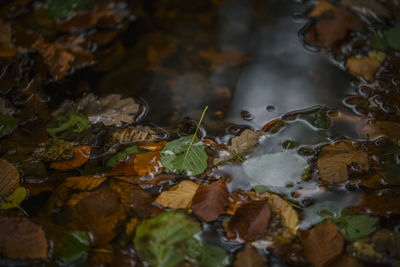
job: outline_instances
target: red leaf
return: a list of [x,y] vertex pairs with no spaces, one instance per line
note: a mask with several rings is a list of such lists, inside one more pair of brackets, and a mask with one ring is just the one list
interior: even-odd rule
[[192,203],[192,209],[195,215],[199,217],[203,221],[209,222],[217,219],[224,210],[229,203],[229,197],[230,195],[226,186],[223,180],[218,181],[205,186],[201,186],[196,192],[193,198]]
[[91,146],[79,146],[74,148],[74,157],[73,159],[57,162],[55,162],[51,163],[50,167],[54,169],[61,170],[68,170],[76,168],[81,166],[85,163],[86,163],[89,158],[91,150]]
[[252,241],[256,239],[259,235],[264,233],[268,224],[270,217],[271,213],[270,208],[266,200],[255,200],[242,204],[236,211],[236,212],[229,222],[228,227],[228,238],[232,239],[236,237],[236,233],[243,239],[246,241]]

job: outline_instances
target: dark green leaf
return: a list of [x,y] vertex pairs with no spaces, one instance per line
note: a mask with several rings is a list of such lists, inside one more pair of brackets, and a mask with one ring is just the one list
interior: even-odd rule
[[79,111],[70,111],[64,115],[60,115],[54,118],[49,122],[47,126],[47,130],[50,136],[58,138],[62,138],[68,140],[72,140],[78,136],[82,132],[87,129],[90,125],[87,115],[86,115]]
[[118,153],[109,159],[106,165],[109,167],[114,167],[116,163],[126,156],[127,155],[133,153],[140,153],[145,152],[139,148],[139,147],[135,145],[133,146],[128,147],[123,151]]
[[192,138],[193,140],[193,135],[189,135],[167,143],[161,152],[161,162],[163,166],[172,171],[177,172],[184,172],[190,175],[197,175],[202,173],[206,169],[207,165],[207,155],[204,148],[203,144],[195,136],[192,146],[191,144]]
[[88,237],[85,232],[81,231],[70,231],[62,238],[60,247],[56,247],[56,256],[62,263],[67,265],[73,263],[79,262],[85,259],[90,248],[89,241]]
[[352,214],[348,215],[343,213],[340,217],[323,216],[330,219],[337,227],[339,231],[343,234],[344,238],[351,241],[359,239],[367,236],[376,231],[376,228],[379,218],[367,216],[368,215],[360,215]]
[[64,19],[70,17],[79,11],[91,8],[92,4],[90,0],[48,0],[46,5],[46,9],[48,13],[52,18],[57,19]]
[[387,42],[390,47],[397,50],[400,50],[400,21],[397,21],[397,22],[394,27],[391,28],[384,32],[384,35]]
[[4,115],[0,115],[0,138],[4,136],[12,133],[17,127],[19,120],[11,116]]

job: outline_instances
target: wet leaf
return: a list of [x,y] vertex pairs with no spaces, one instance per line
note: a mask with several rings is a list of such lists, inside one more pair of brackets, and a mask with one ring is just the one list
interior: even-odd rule
[[320,129],[329,129],[331,123],[329,117],[328,117],[326,108],[317,108],[307,112],[301,112],[295,115],[292,119],[299,119],[307,121],[310,124],[314,127]]
[[86,115],[78,111],[72,110],[63,115],[60,115],[54,118],[48,123],[47,128],[49,135],[56,138],[60,138],[68,140],[72,140],[78,136],[82,132],[87,129],[91,125]]
[[19,186],[20,182],[20,177],[17,169],[10,163],[6,160],[0,158],[0,197],[10,194],[12,192]]
[[258,253],[257,249],[254,248],[248,245],[245,248],[236,255],[236,259],[233,265],[235,267],[260,267],[267,266],[267,261],[265,257],[259,253]]
[[50,168],[56,169],[59,170],[68,170],[77,168],[81,166],[87,162],[90,156],[91,148],[90,146],[79,146],[74,148],[74,156],[72,159],[58,162],[55,162],[51,163]]
[[190,175],[197,175],[203,173],[207,166],[207,155],[204,148],[203,144],[199,141],[197,137],[194,138],[193,145],[192,143],[193,135],[189,135],[175,140],[167,143],[161,151],[161,162],[165,168],[175,172],[184,172]]
[[373,214],[382,216],[393,215],[400,215],[400,207],[398,204],[400,200],[400,195],[393,193],[382,194],[378,193],[379,194],[373,193],[369,193],[364,195],[360,201],[352,210],[356,213]]
[[[369,81],[373,81],[374,79],[375,74],[378,70],[380,68],[381,64],[384,59],[384,53],[380,52],[374,52],[376,53],[371,53],[367,56],[365,56],[355,55],[347,59],[347,61],[346,65],[349,70],[353,75],[357,77],[361,77],[366,80]],[[379,53],[381,54],[376,54]]]
[[[271,188],[283,187],[291,183],[295,183],[301,180],[301,177],[308,167],[308,163],[300,156],[292,152],[278,152],[280,153],[268,154],[248,159],[243,164],[243,169],[246,175],[248,176],[250,185],[253,186],[262,185]],[[292,166],[289,168],[286,166]]]
[[132,176],[137,175],[136,171],[134,168],[134,160],[136,156],[136,154],[128,154],[118,162],[116,163],[114,167],[108,175],[111,176],[121,176],[119,175],[126,176]]
[[362,267],[362,266],[356,259],[346,255],[343,254],[339,256],[328,262],[326,266],[329,267],[343,266],[344,267]]
[[21,217],[8,217],[0,216],[0,253],[9,258],[20,259],[30,259],[47,258],[48,248],[45,232],[37,225],[25,218]]
[[11,116],[5,115],[0,115],[0,138],[6,135],[10,134],[17,128],[19,121],[18,119]]
[[159,142],[152,142],[140,145],[139,144],[139,148],[148,151],[160,151],[164,147],[167,142],[166,141],[163,141]]
[[164,191],[156,198],[155,202],[163,206],[176,209],[180,208],[187,209],[191,207],[193,197],[196,193],[196,191],[199,187],[199,185],[189,180],[184,180],[171,188],[170,190]]
[[351,241],[365,237],[376,231],[377,225],[379,218],[362,215],[354,215],[356,214],[348,215],[343,214],[339,217],[328,217],[337,227],[342,234],[345,239]]
[[94,176],[85,176],[71,177],[67,177],[64,182],[63,185],[73,190],[88,191],[92,190],[96,188],[104,182],[107,178],[105,177],[93,175]]
[[144,143],[151,142],[155,141],[160,138],[156,130],[148,126],[142,126],[144,127],[130,128],[125,128],[117,130],[112,134],[111,142],[112,144],[119,143],[123,144],[128,143],[139,143],[143,142]]
[[58,259],[62,262],[62,264],[68,265],[74,263],[79,262],[85,259],[90,248],[89,241],[88,237],[86,233],[82,231],[70,231],[62,237],[60,246],[55,247],[55,254]]
[[267,193],[268,198],[268,202],[272,208],[274,212],[280,215],[283,221],[283,224],[290,229],[292,234],[296,236],[297,232],[299,224],[299,219],[297,214],[293,207],[290,205],[283,199],[278,195],[274,194],[269,194]]
[[235,152],[240,155],[243,155],[250,152],[256,145],[259,141],[259,139],[265,134],[261,131],[255,131],[247,129],[246,129],[237,137],[235,137],[231,139],[231,145],[228,147],[231,152]]
[[192,203],[192,209],[194,214],[199,217],[202,221],[209,222],[217,219],[223,212],[225,208],[229,203],[229,199],[230,195],[228,190],[223,180],[219,180],[208,185],[202,186],[198,188],[193,198]]
[[329,220],[328,221],[315,227],[311,229],[306,237],[302,241],[304,248],[304,253],[308,260],[316,266],[322,266],[339,255],[342,251],[344,242],[342,236],[338,231],[335,225]]
[[361,150],[354,148],[352,142],[348,140],[341,140],[331,144],[323,147],[321,151],[319,152],[318,157],[317,165],[319,173],[321,177],[322,181],[330,183],[339,183],[344,182],[348,180],[348,172],[347,168],[353,164],[357,164],[358,168],[363,171],[369,171],[369,162],[367,153]]
[[396,143],[400,138],[400,123],[391,121],[375,121],[377,122],[367,124],[364,128],[363,131],[363,137],[367,138],[370,140],[376,140],[382,137],[384,137],[388,138],[394,142]]
[[135,145],[136,146],[132,146],[128,147],[123,151],[118,153],[111,158],[110,159],[107,163],[106,165],[110,167],[114,167],[116,163],[125,157],[126,155],[134,153],[139,153],[143,152],[139,147]]
[[400,257],[400,232],[390,231],[387,229],[381,229],[372,236],[371,239],[372,243],[374,244],[377,251],[388,257],[399,259]]
[[47,0],[46,7],[46,9],[48,13],[52,18],[57,19],[63,19],[68,18],[75,14],[76,12],[87,9],[93,6],[90,0]]
[[6,210],[7,209],[17,208],[21,210],[20,204],[26,197],[27,193],[25,188],[23,187],[17,187],[14,191],[14,192],[9,195],[0,205],[0,209]]
[[134,159],[134,168],[136,172],[139,176],[153,176],[159,174],[164,171],[164,169],[160,161],[160,152],[156,151],[152,152],[149,152],[136,155]]
[[201,228],[198,222],[181,211],[175,210],[171,211],[167,211],[154,218],[143,221],[137,228],[134,240],[135,247],[140,258],[148,262],[150,266],[168,267],[179,266],[186,260],[190,262],[195,266],[225,266],[229,264],[228,255],[223,249],[206,244],[199,243],[195,237],[201,233]]
[[337,8],[327,0],[318,0],[314,5],[310,13],[309,14],[310,17],[316,17],[320,16],[329,11],[334,10]]
[[399,50],[400,50],[400,21],[397,21],[395,25],[391,28],[384,32],[384,36],[389,46],[394,49]]
[[[243,204],[238,208],[233,216],[229,222],[228,227],[228,231],[227,235],[229,239],[236,238],[240,238],[246,241],[253,241],[260,235],[264,233],[267,227],[270,217],[271,213],[270,208],[267,201],[263,200],[254,200]],[[235,236],[238,234],[240,236]]]
[[68,159],[72,158],[74,154],[74,148],[73,144],[69,142],[62,139],[54,138],[50,138],[43,146],[43,147],[40,152],[37,153],[37,157],[45,161],[56,161]]
[[375,250],[374,246],[371,242],[369,238],[367,239],[360,239],[348,245],[346,249],[348,253],[362,260],[366,260],[366,261],[370,260],[374,260],[383,258],[383,255]]

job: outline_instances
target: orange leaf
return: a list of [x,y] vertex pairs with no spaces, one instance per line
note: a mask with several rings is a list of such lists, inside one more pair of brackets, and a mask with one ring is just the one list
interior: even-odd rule
[[322,266],[329,261],[333,259],[337,256],[342,252],[344,242],[342,235],[338,231],[335,225],[329,220],[327,222],[319,225],[311,229],[306,237],[302,241],[304,248],[304,253],[307,258],[317,267]]
[[233,266],[236,267],[260,267],[267,266],[267,261],[265,257],[266,256],[261,255],[255,248],[248,245],[245,248],[236,255],[236,259]]
[[99,176],[93,175],[89,175],[91,176],[86,176],[70,177],[66,178],[63,184],[64,185],[69,188],[74,190],[87,191],[92,190],[96,188],[106,180],[106,177]]
[[149,151],[160,151],[164,147],[167,142],[166,141],[163,141],[159,142],[150,142],[145,144],[139,145],[139,148]]
[[346,65],[350,72],[352,74],[357,77],[361,77],[366,80],[369,81],[373,81],[374,79],[375,74],[379,68],[381,64],[381,63],[378,59],[365,56],[362,56],[356,55],[347,59]]
[[264,233],[268,224],[270,218],[271,212],[270,208],[267,201],[263,200],[255,200],[242,204],[236,211],[236,212],[229,222],[228,227],[228,231],[227,236],[231,239],[237,237],[236,233],[243,239],[246,241],[253,241],[260,235]]
[[358,213],[362,213],[373,214],[384,216],[391,215],[400,215],[400,195],[392,193],[387,194],[373,193],[368,194],[364,195],[360,202],[353,208],[354,212]]
[[314,6],[313,7],[309,15],[311,17],[316,17],[320,16],[329,11],[337,9],[336,7],[326,0],[318,0]]
[[120,176],[118,175],[125,176],[130,176],[137,175],[137,174],[134,168],[134,160],[136,156],[137,155],[133,153],[127,155],[116,164],[115,165],[109,174],[111,176]]
[[91,146],[79,146],[74,148],[74,155],[73,159],[57,162],[55,162],[51,163],[50,167],[54,169],[61,170],[68,170],[77,168],[81,166],[85,163],[86,163],[89,158],[91,150]]
[[205,186],[201,186],[197,191],[192,200],[192,205],[193,213],[197,216],[203,221],[209,222],[217,219],[224,210],[229,203],[229,197],[230,195],[226,186],[223,180],[220,180]]
[[136,172],[139,176],[148,176],[155,175],[161,173],[164,169],[160,161],[160,153],[159,151],[155,151],[153,152],[149,152],[141,154],[137,154],[134,159],[134,168]]

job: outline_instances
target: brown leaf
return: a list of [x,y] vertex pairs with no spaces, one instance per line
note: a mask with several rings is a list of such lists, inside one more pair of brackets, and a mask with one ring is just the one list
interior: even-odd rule
[[70,217],[69,227],[78,230],[84,230],[91,233],[90,237],[93,245],[105,244],[115,238],[117,234],[115,230],[126,217],[126,214],[122,205],[120,204],[118,194],[106,187],[102,187],[86,196],[73,207]]
[[59,162],[55,162],[51,163],[50,168],[51,168],[59,170],[68,170],[77,168],[81,166],[86,163],[89,158],[91,150],[91,146],[78,146],[74,148],[74,155],[73,159]]
[[158,208],[157,206],[153,205],[154,197],[139,187],[139,186],[116,180],[110,180],[110,187],[113,191],[117,192],[121,199],[121,202],[129,216],[135,216],[144,219],[150,218],[155,216],[162,212],[162,209]]
[[325,265],[328,267],[338,267],[336,266],[345,267],[362,267],[362,265],[354,258],[343,254],[339,256],[330,261]]
[[134,167],[134,160],[137,155],[133,153],[127,155],[118,162],[115,165],[111,171],[108,175],[111,176],[130,176],[137,175],[136,171]]
[[269,194],[267,193],[268,198],[268,202],[272,208],[274,212],[280,215],[283,221],[283,224],[290,229],[291,233],[294,235],[298,234],[297,233],[298,228],[299,224],[299,220],[298,216],[296,212],[291,205],[290,205],[283,199],[279,196],[275,194]]
[[230,195],[224,181],[221,178],[220,180],[212,183],[208,185],[202,186],[197,189],[196,193],[193,198],[192,203],[192,209],[194,214],[199,217],[202,221],[209,222],[217,219],[224,210],[229,203],[229,199]]
[[65,186],[69,188],[74,190],[87,191],[93,190],[103,183],[107,178],[105,177],[94,175],[88,175],[90,176],[86,176],[70,177],[66,178],[64,183],[62,184]]
[[371,240],[375,247],[378,252],[380,252],[388,257],[393,258],[399,259],[400,257],[400,234],[399,232],[391,231],[387,229],[382,229],[377,232],[371,237]]
[[18,52],[18,48],[13,45],[5,43],[0,43],[0,58],[12,58]]
[[352,142],[348,140],[340,140],[334,143],[323,147],[321,151],[319,152],[318,157],[317,165],[322,181],[330,183],[339,183],[344,182],[348,180],[348,173],[347,168],[353,164],[357,164],[358,168],[363,171],[368,171],[369,167],[368,162],[369,162],[367,153],[361,150],[354,148]]
[[310,13],[309,14],[310,17],[316,17],[320,16],[329,11],[331,11],[337,9],[335,6],[326,0],[318,0],[313,7]]
[[376,0],[341,0],[340,2],[342,5],[350,7],[353,10],[358,11],[368,16],[375,16],[388,18],[390,17],[390,13],[388,9],[387,9],[385,5]]
[[366,80],[369,81],[373,81],[374,79],[375,73],[377,72],[381,65],[382,60],[378,58],[371,56],[365,56],[355,55],[347,59],[346,65],[350,72],[352,74],[357,77],[361,77]]
[[304,253],[307,258],[316,266],[323,266],[323,265],[337,256],[342,252],[344,242],[342,235],[338,231],[335,225],[329,220],[328,221],[315,227],[311,229],[306,237],[302,241],[304,248]]
[[256,146],[259,141],[260,137],[264,134],[262,131],[254,131],[249,129],[245,129],[238,137],[235,137],[231,139],[231,144],[228,148],[231,152],[235,152],[240,155],[242,155],[248,153]]
[[9,43],[11,41],[12,33],[11,25],[8,23],[3,22],[5,21],[0,20],[0,43]]
[[353,209],[354,212],[359,213],[374,214],[383,216],[392,215],[392,214],[396,215],[400,215],[400,205],[398,204],[400,200],[400,195],[392,193],[384,194],[374,193],[370,193],[364,195],[360,201]]
[[47,252],[48,246],[45,234],[42,228],[25,218],[21,217],[6,217],[0,216],[0,253],[9,258],[20,259],[26,259],[47,258]]
[[271,213],[270,208],[267,201],[263,200],[254,200],[243,204],[238,208],[233,216],[229,222],[228,227],[228,231],[227,235],[229,239],[235,238],[238,233],[238,237],[246,241],[253,241],[260,235],[264,233],[268,224],[270,217]]
[[0,197],[2,197],[11,193],[12,192],[19,186],[20,182],[20,178],[18,170],[10,163],[6,160],[0,158]]
[[199,187],[199,185],[189,180],[183,180],[178,184],[172,187],[170,190],[164,191],[156,198],[155,202],[165,207],[177,209],[181,208],[186,209],[191,207],[193,197],[196,193],[196,191]]
[[162,165],[160,161],[160,153],[159,151],[155,151],[153,152],[149,152],[140,154],[136,154],[135,158],[134,159],[134,168],[136,172],[139,176],[153,176],[159,174],[164,171],[164,167]]
[[373,141],[378,139],[382,137],[384,137],[388,138],[396,143],[400,138],[400,123],[391,121],[378,121],[373,123],[367,124],[363,130],[363,137]]
[[140,127],[132,128],[125,128],[117,130],[112,134],[111,142],[112,144],[119,143],[123,144],[128,143],[143,143],[152,142],[156,141],[159,137],[158,138],[157,133],[155,130],[148,126],[138,126]]
[[248,245],[245,248],[236,255],[236,259],[233,266],[236,267],[263,267],[267,266],[267,261],[265,257],[266,256],[261,255],[256,249]]

